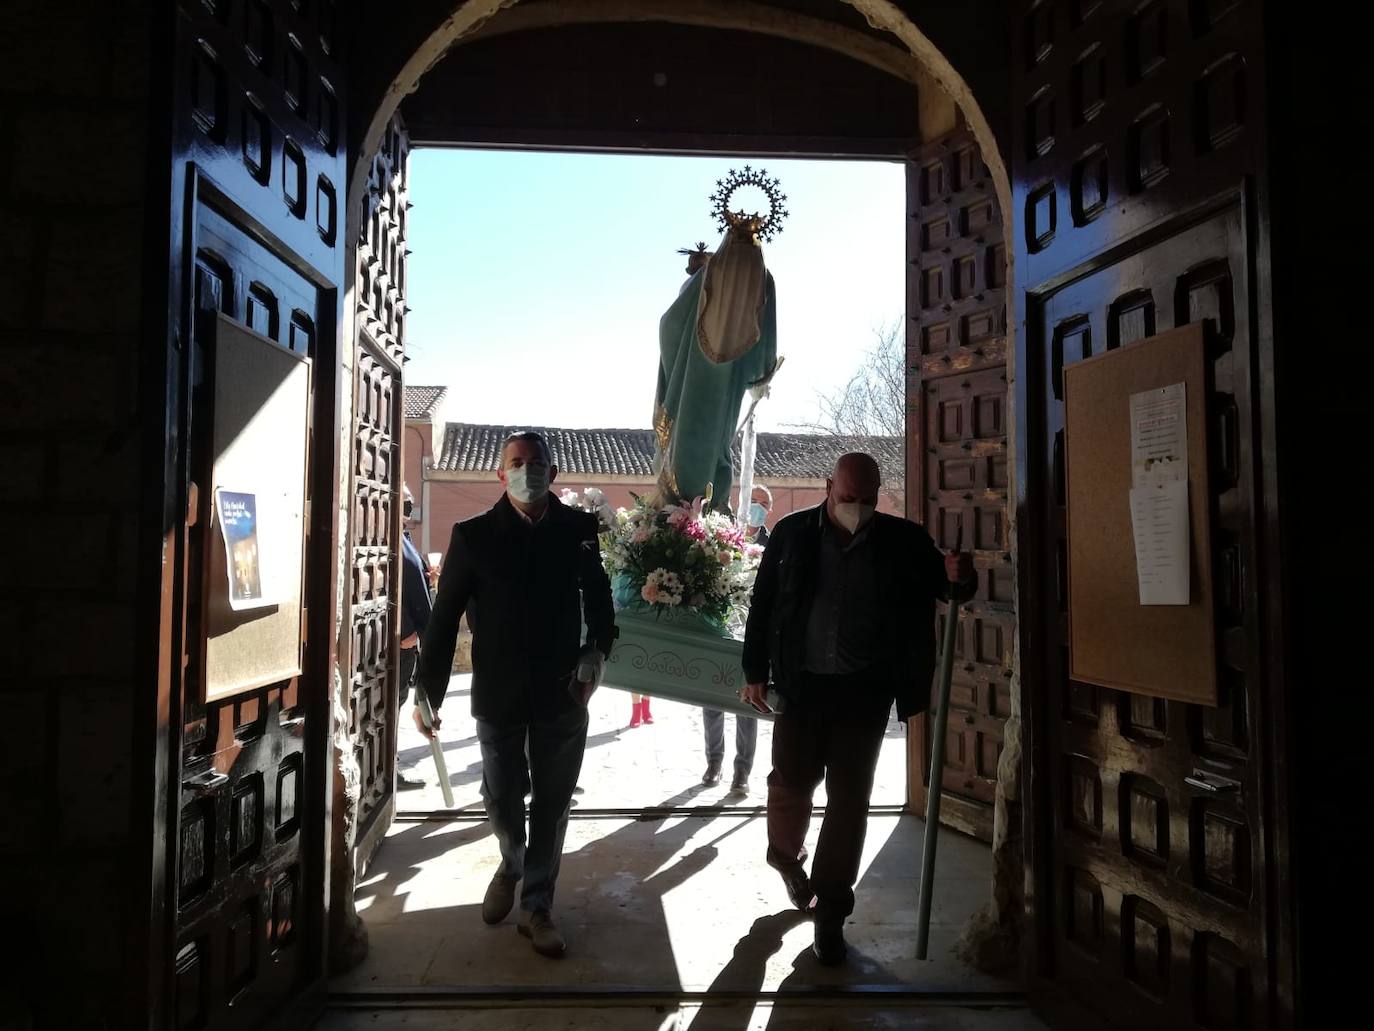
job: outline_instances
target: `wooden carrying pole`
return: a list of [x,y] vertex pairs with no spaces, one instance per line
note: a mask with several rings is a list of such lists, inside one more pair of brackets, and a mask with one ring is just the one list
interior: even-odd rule
[[[922,870],[919,890],[916,959],[927,960],[929,929],[933,892],[933,878],[938,837],[942,776],[945,759],[948,711],[959,610],[952,583],[944,631],[935,710],[931,730],[931,754],[926,806]],[[962,519],[956,534],[955,553],[960,553],[962,546]]]

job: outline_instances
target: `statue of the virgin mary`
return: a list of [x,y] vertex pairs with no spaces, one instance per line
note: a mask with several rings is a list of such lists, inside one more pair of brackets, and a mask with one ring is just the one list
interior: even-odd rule
[[[744,392],[765,385],[777,366],[776,296],[773,278],[765,266],[760,238],[770,238],[787,212],[780,209],[776,182],[746,168],[744,177],[732,172],[729,184],[718,184],[718,216],[727,232],[714,255],[706,254],[704,245],[689,253],[688,278],[677,298],[661,318],[659,332],[660,360],[654,410],[656,488],[651,500],[658,505],[706,499],[708,507],[728,511],[733,476],[732,447]],[[742,185],[759,185],[775,204],[767,217],[728,211],[729,194]]]

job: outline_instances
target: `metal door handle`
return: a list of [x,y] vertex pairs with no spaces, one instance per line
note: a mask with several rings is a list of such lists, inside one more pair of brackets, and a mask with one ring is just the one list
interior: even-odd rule
[[213,769],[208,769],[190,777],[184,778],[182,782],[183,788],[194,791],[205,793],[217,789],[229,781],[228,775]]
[[1196,789],[1215,795],[1234,793],[1239,793],[1241,786],[1239,782],[1199,769],[1194,769],[1189,776],[1184,778],[1184,783]]

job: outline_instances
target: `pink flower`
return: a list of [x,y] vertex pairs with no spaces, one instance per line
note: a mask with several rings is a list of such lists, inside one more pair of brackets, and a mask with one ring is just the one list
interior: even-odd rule
[[722,551],[717,554],[721,565],[727,566],[733,561],[733,556],[731,552],[727,551]]
[[648,540],[651,536],[651,532],[648,528],[642,527],[634,531],[632,538],[632,543],[642,543]]
[[690,520],[680,523],[676,527],[681,534],[695,541],[705,541],[707,536],[705,527],[698,520]]
[[714,535],[719,543],[728,545],[737,549],[742,548],[746,543],[743,528],[733,523],[723,526],[714,527]]
[[659,595],[657,583],[652,582],[646,582],[641,591],[641,595],[644,600],[651,604],[656,604],[659,600]]

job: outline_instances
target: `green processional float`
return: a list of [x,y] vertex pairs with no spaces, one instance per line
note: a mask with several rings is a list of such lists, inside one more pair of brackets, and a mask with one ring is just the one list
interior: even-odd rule
[[[764,396],[778,367],[775,282],[765,266],[761,244],[777,234],[787,213],[777,180],[747,166],[719,181],[711,199],[723,239],[713,255],[702,244],[687,253],[689,277],[658,326],[660,359],[653,414],[656,484],[632,509],[612,512],[601,491],[563,492],[562,500],[599,514],[603,560],[612,579],[619,637],[605,667],[605,686],[732,712],[760,715],[738,697],[745,683],[741,663],[744,618],[762,549],[750,541],[745,520],[752,488],[755,407]],[[768,214],[730,210],[731,197],[742,187],[752,187],[767,196]],[[741,436],[739,517],[732,512],[733,442]],[[753,398],[743,422],[739,417],[746,392]]]

